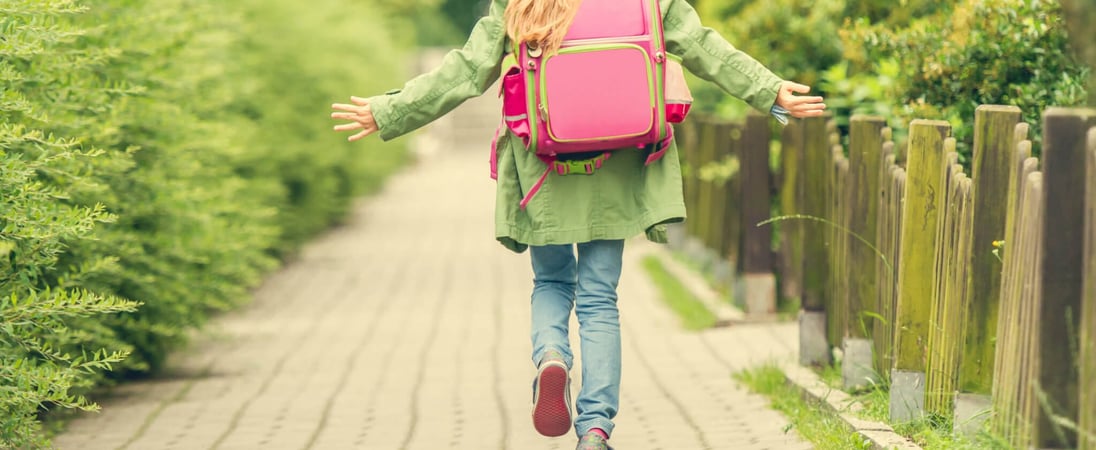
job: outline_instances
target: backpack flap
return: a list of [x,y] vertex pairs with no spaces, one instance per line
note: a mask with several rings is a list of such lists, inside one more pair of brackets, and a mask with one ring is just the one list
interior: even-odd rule
[[628,145],[630,139],[637,139],[633,145],[642,144],[655,126],[657,102],[655,89],[655,76],[651,57],[643,47],[629,44],[599,44],[563,48],[559,54],[546,59],[539,74],[540,103],[538,107],[546,136],[542,136],[540,144],[548,147],[542,150],[564,153],[609,149]]

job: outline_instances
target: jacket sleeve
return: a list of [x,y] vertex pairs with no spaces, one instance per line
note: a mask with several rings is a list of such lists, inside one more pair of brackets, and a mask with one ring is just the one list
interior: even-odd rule
[[683,66],[696,76],[714,83],[730,94],[743,100],[759,111],[768,113],[774,104],[782,80],[752,57],[737,49],[713,29],[703,26],[694,8],[685,0],[662,0],[665,39],[668,52],[681,57]]
[[449,52],[438,67],[407,82],[402,89],[391,91],[385,95],[368,98],[378,127],[381,139],[387,141],[411,132],[443,116],[468,99],[481,95],[498,79],[506,38],[503,16],[506,0],[493,0],[489,14],[478,21],[463,48]]

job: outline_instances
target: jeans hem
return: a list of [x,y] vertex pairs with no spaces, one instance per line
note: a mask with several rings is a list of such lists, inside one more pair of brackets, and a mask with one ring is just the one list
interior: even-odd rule
[[562,355],[564,363],[568,370],[569,371],[573,366],[573,357],[568,350],[549,346],[547,346],[535,355],[534,354],[533,361],[534,364],[538,369],[544,361],[544,355],[550,351],[556,351]]
[[574,426],[577,436],[580,438],[595,428],[599,428],[604,431],[607,435],[611,437],[615,426],[611,420],[600,418],[590,420],[580,423],[576,423]]

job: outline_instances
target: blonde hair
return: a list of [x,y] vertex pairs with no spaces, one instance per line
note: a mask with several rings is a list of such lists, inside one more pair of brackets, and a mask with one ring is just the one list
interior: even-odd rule
[[508,35],[515,44],[526,43],[533,47],[540,48],[545,55],[553,54],[558,51],[566,33],[578,12],[582,0],[510,0],[505,10],[504,15]]

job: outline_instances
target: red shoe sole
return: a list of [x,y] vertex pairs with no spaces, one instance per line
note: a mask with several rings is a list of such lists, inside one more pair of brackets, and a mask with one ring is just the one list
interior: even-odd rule
[[570,430],[571,424],[571,413],[566,400],[568,375],[565,368],[557,366],[545,367],[539,376],[538,385],[538,395],[533,411],[533,421],[535,429],[542,435],[552,437],[562,436]]

